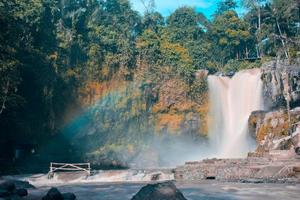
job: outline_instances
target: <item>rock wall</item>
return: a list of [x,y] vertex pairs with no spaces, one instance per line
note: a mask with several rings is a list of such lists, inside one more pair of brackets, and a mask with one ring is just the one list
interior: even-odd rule
[[270,155],[264,157],[249,157],[245,159],[209,159],[197,162],[188,162],[184,164],[186,165],[178,166],[174,171],[174,176],[177,181],[195,181],[211,179],[226,181],[258,182],[283,181],[294,179],[295,181],[299,181],[299,158],[294,157],[287,159],[280,158],[280,159],[274,157]]
[[288,114],[286,109],[281,109],[267,112],[261,111],[253,112],[249,119],[249,129],[252,136],[256,138],[257,144],[257,152],[263,152],[273,150],[281,150],[290,149],[298,145],[298,137],[293,138],[295,137],[291,134],[295,133],[299,125],[297,124],[300,120],[300,108],[295,108],[290,111],[290,123],[289,121]]
[[285,102],[289,99],[291,107],[295,107],[300,106],[300,60],[294,64],[289,64],[283,61],[273,61],[264,64],[261,69],[262,69],[262,78],[264,85],[263,91],[264,93],[264,100],[266,108],[273,109],[280,107],[284,107],[288,104]]
[[[300,121],[300,64],[299,60],[294,64],[289,64],[284,61],[274,61],[266,63],[261,68],[262,72],[263,88],[263,94],[265,107],[265,111],[254,111],[249,118],[249,132],[256,140],[258,145],[257,152],[261,152],[275,150],[291,149],[292,147],[296,146],[295,142],[291,136],[296,130],[298,125],[296,123]],[[289,109],[291,113],[287,113]]]
[[[161,133],[165,132],[173,134],[186,134],[205,135],[207,131],[206,113],[208,113],[208,104],[207,100],[201,105],[189,98],[188,95],[189,87],[186,83],[179,79],[170,79],[162,83],[158,90],[158,97],[157,102],[154,103],[151,112],[154,116],[155,120],[155,130],[157,133]],[[204,96],[208,96],[205,93]]]

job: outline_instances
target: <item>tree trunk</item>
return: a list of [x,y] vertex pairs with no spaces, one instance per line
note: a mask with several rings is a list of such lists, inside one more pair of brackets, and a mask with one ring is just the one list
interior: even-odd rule
[[260,58],[259,45],[257,43],[256,48],[257,59],[258,58]]
[[249,54],[247,46],[246,46],[245,50],[246,58],[247,60],[249,58]]
[[257,52],[257,57],[260,58],[261,56],[260,46],[261,40],[261,9],[259,4],[258,3],[257,7],[258,27],[258,32],[257,37],[258,43],[256,48]]
[[259,4],[258,6],[258,26],[259,36],[261,33],[261,9]]
[[286,59],[290,58],[289,57],[285,42],[283,38],[282,32],[278,21],[276,17],[276,24],[280,35],[280,39],[283,46]]
[[0,111],[0,116],[6,108],[6,106],[5,105],[8,97],[8,93],[10,84],[10,82],[8,79],[6,86],[6,88],[4,90],[4,97]]

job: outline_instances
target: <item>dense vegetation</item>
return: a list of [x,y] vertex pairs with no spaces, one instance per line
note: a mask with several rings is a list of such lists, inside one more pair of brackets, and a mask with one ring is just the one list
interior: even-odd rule
[[[161,123],[169,117],[173,124],[173,128],[179,125],[175,122],[180,120],[172,115],[159,103],[162,96],[157,90],[164,91],[163,83],[170,83],[183,90],[189,109],[205,105],[204,97],[207,89],[205,80],[195,78],[195,71],[206,68],[211,74],[218,71],[234,71],[245,68],[259,66],[261,61],[274,57],[292,60],[300,55],[300,24],[299,17],[300,3],[296,0],[244,0],[243,5],[247,10],[243,17],[236,14],[237,3],[233,0],[220,1],[217,10],[210,19],[190,7],[180,7],[166,18],[156,11],[151,0],[143,16],[133,10],[128,0],[58,0],[54,1],[42,0],[0,0],[0,9],[0,138],[1,154],[20,145],[37,145],[48,142],[48,139],[61,133],[65,126],[76,114],[81,113],[98,99],[109,93],[110,97],[106,102],[112,102],[121,103],[125,101],[127,105],[138,105],[134,112],[128,114],[126,109],[119,111],[113,106],[104,103],[107,110],[99,109],[103,113],[114,113],[110,119],[121,121],[125,119],[124,125],[111,129],[109,120],[93,111],[88,111],[101,118],[103,124],[108,123],[106,132],[115,133],[122,131],[129,121],[138,121],[141,125],[126,128],[134,130],[141,129],[138,133],[143,134],[142,126],[147,126],[152,119],[148,114],[158,110],[165,115],[159,122]],[[117,98],[110,92],[119,90],[131,99]],[[117,137],[108,135],[105,140]],[[103,141],[94,145],[103,146]],[[138,87],[133,86],[135,82],[139,82]],[[105,130],[105,125],[98,129]],[[147,132],[156,131],[148,128]],[[4,155],[12,159],[12,155]],[[118,115],[121,111],[125,115]],[[179,108],[174,108],[178,113]]]

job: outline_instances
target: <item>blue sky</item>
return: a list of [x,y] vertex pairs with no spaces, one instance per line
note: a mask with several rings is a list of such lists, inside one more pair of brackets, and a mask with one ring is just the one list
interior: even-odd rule
[[[177,8],[185,5],[195,7],[198,12],[202,12],[203,13],[208,17],[209,17],[213,14],[216,9],[217,2],[221,1],[219,0],[155,0],[156,10],[162,14],[163,16],[167,16],[169,15]],[[133,8],[141,13],[143,13],[145,9],[143,5],[141,0],[130,0],[133,6]],[[238,8],[240,9],[237,9],[238,13],[242,14],[242,9]],[[150,0],[142,0],[147,3]]]

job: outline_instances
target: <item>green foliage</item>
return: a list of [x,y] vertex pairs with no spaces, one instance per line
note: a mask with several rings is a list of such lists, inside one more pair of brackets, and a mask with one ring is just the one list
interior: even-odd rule
[[259,56],[269,56],[283,58],[287,58],[291,59],[297,57],[297,52],[299,52],[299,2],[296,0],[289,0],[285,1],[275,0],[271,1],[257,0],[248,0],[244,2],[244,5],[251,10],[246,14],[245,19],[247,21],[251,24],[252,33],[256,35],[256,41],[258,53]]
[[179,42],[183,45],[185,41],[194,40],[200,39],[203,33],[203,28],[204,28],[207,21],[203,14],[199,13],[196,12],[195,9],[188,7],[181,7],[174,11],[167,19],[167,23],[170,37],[171,41]]
[[[248,10],[242,18],[235,12],[236,2],[232,0],[221,1],[215,14],[212,19],[208,19],[193,8],[185,6],[177,9],[166,18],[154,10],[154,2],[151,0],[144,16],[133,10],[129,0],[61,0],[51,1],[33,0],[29,1],[19,0],[1,0],[0,8],[0,139],[17,142],[39,142],[59,132],[68,118],[65,113],[77,112],[83,108],[79,99],[83,99],[82,88],[94,81],[102,86],[110,81],[126,81],[144,85],[150,91],[136,95],[136,88],[131,88],[133,92],[127,92],[128,99],[123,99],[127,106],[108,105],[109,110],[101,110],[105,113],[113,113],[113,115],[106,114],[103,124],[109,124],[105,133],[112,131],[111,135],[105,135],[104,140],[110,141],[114,138],[128,137],[120,134],[127,127],[130,140],[119,144],[133,143],[133,138],[137,138],[135,126],[128,128],[128,124],[133,121],[143,120],[141,127],[145,127],[152,104],[159,98],[151,93],[166,81],[173,79],[180,80],[189,87],[188,93],[193,101],[203,105],[207,84],[204,78],[197,79],[194,74],[199,69],[206,69],[211,73],[219,71],[236,71],[249,68],[257,67],[266,60],[274,57],[296,59],[300,54],[299,17],[299,2],[295,0],[274,0],[270,1],[258,0],[244,0],[243,4]],[[250,58],[261,57],[261,62],[246,62]],[[134,108],[131,104],[137,104],[139,108]],[[113,124],[112,119],[121,123]],[[111,99],[106,101],[120,103]],[[142,129],[140,134],[147,134]],[[89,96],[96,95],[94,91]],[[102,141],[96,145],[103,145]],[[102,87],[96,91],[102,91]]]
[[233,10],[236,8],[237,8],[237,4],[235,0],[224,0],[220,1],[217,5],[217,9],[215,13],[216,17],[218,15],[221,15],[228,11]]
[[194,80],[190,88],[189,94],[193,99],[196,102],[201,105],[205,103],[207,100],[207,96],[204,94],[207,94],[208,90],[208,83],[206,79],[204,78],[199,78],[195,80]]
[[245,61],[229,60],[224,67],[224,72],[236,72],[242,70],[255,68],[259,68],[261,66],[261,62],[259,61],[251,62]]
[[210,37],[215,39],[215,47],[214,51],[220,53],[222,61],[226,62],[230,59],[234,58],[239,59],[246,56],[246,49],[252,41],[251,35],[249,31],[249,27],[248,23],[239,18],[236,12],[232,11],[226,11],[225,13],[216,17],[212,23],[209,30]]

